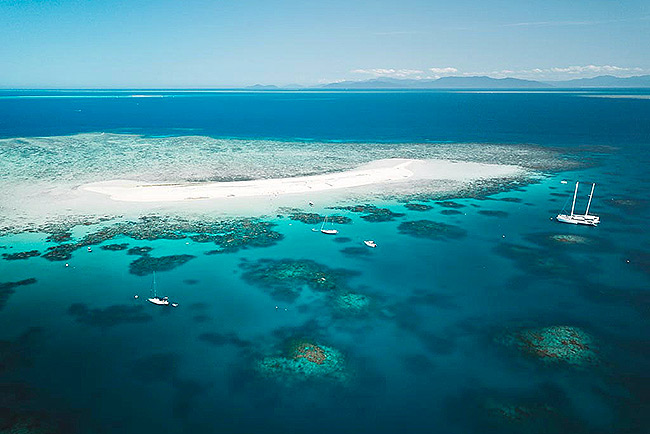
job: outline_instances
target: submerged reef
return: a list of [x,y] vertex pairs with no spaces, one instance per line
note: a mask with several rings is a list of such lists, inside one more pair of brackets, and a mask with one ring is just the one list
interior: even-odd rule
[[327,218],[328,223],[341,224],[348,224],[352,223],[352,219],[348,217],[339,215],[331,215],[325,216],[315,213],[305,212],[301,210],[289,208],[281,210],[289,213],[288,215],[289,219],[302,222],[308,224],[316,224],[321,223]]
[[400,233],[420,238],[424,238],[436,240],[455,239],[459,239],[464,237],[468,234],[466,230],[458,226],[427,220],[419,220],[417,221],[409,221],[401,223],[398,227]]
[[557,253],[550,250],[537,247],[531,247],[517,244],[505,243],[501,243],[495,247],[495,252],[499,255],[514,261],[519,269],[525,274],[546,278],[553,277],[573,277],[576,264],[574,260],[560,252]]
[[341,253],[345,254],[344,255],[353,257],[356,256],[370,256],[371,252],[370,248],[366,247],[358,247],[354,246],[356,247],[348,247],[341,249]]
[[404,205],[407,209],[414,211],[427,211],[433,208],[431,205],[422,204],[409,202]]
[[104,245],[100,246],[101,249],[111,251],[117,251],[126,250],[128,247],[128,243],[124,243],[120,244],[112,244]]
[[264,358],[257,363],[256,369],[261,375],[281,380],[294,380],[325,379],[344,382],[350,378],[345,365],[345,360],[341,352],[333,348],[305,340],[292,343],[286,354]]
[[456,215],[463,214],[463,212],[455,209],[445,209],[440,211],[440,214],[447,215]]
[[522,351],[544,362],[550,363],[561,362],[576,366],[598,364],[598,357],[593,338],[581,329],[569,326],[552,326],[548,327],[522,330],[506,337],[504,342],[515,346]]
[[144,311],[144,307],[140,305],[114,305],[103,308],[89,308],[86,304],[80,303],[75,303],[69,307],[68,312],[76,321],[87,325],[101,327],[108,327],[128,323],[137,323],[150,321],[152,317]]
[[30,250],[32,251],[19,252],[11,254],[7,254],[3,253],[2,256],[5,260],[20,260],[27,259],[31,257],[40,256],[40,252],[37,250]]
[[445,208],[449,208],[454,209],[463,208],[467,205],[460,204],[452,201],[437,201],[436,204]]
[[19,281],[11,282],[0,282],[0,310],[5,306],[10,296],[15,292],[14,288],[21,286],[33,284],[38,281],[34,278],[30,278]]
[[338,294],[335,298],[336,307],[340,310],[351,313],[359,313],[367,310],[371,303],[371,299],[367,296],[362,294],[346,292]]
[[356,274],[350,270],[340,269],[333,269],[311,260],[300,260],[286,259],[280,260],[262,259],[253,263],[249,262],[242,262],[241,266],[244,270],[243,279],[251,284],[262,288],[276,298],[286,301],[293,301],[298,298],[302,291],[306,287],[312,290],[322,292],[329,292],[346,287],[347,278]]
[[144,276],[152,273],[156,271],[168,271],[180,266],[196,257],[192,255],[182,254],[184,255],[173,255],[158,257],[154,257],[146,255],[139,258],[130,263],[129,268],[130,273],[140,276]]
[[154,248],[148,246],[142,247],[137,247],[137,246],[129,249],[127,252],[128,255],[147,256],[149,256],[149,254],[153,249]]
[[481,215],[493,217],[498,217],[503,218],[508,216],[508,213],[504,211],[492,210],[481,210],[477,212]]
[[[187,219],[178,217],[153,216],[144,216],[134,221],[118,222],[103,227],[87,234],[75,242],[70,238],[68,242],[49,247],[42,256],[46,259],[53,261],[70,260],[74,251],[88,246],[100,244],[109,240],[123,236],[138,240],[155,240],[162,239],[175,240],[189,238],[197,242],[212,242],[220,248],[214,252],[234,252],[247,247],[264,247],[273,245],[284,237],[272,229],[276,224],[249,218],[222,220]],[[140,253],[130,248],[129,254],[145,254],[141,247]]]
[[396,218],[405,216],[405,213],[396,213],[387,208],[379,208],[370,204],[365,204],[361,205],[334,207],[333,208],[362,214],[361,218],[370,222],[381,222],[392,221]]

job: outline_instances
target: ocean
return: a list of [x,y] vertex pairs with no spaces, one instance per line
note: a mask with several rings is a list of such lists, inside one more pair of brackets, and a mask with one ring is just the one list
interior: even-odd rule
[[[318,91],[0,91],[0,198],[0,423],[0,432],[69,433],[395,433],[641,433],[650,431],[650,232],[646,229],[650,208],[650,91],[602,90],[507,92],[414,91],[340,92]],[[520,162],[536,172],[533,177],[486,186],[476,185],[444,195],[392,195],[359,202],[319,200],[312,206],[224,218],[168,215],[165,207],[136,219],[106,208],[102,215],[50,216],[44,197],[25,189],[35,185],[55,193],[87,182],[126,176],[156,181],[237,180],[343,170],[366,158],[432,156],[500,163]],[[590,212],[602,218],[598,227],[563,225],[553,219],[570,201],[576,181],[581,181],[576,210],[584,212],[592,182],[596,185]],[[336,237],[314,232],[324,215],[338,216]],[[148,304],[155,273],[155,290],[179,305],[175,308]],[[20,209],[21,200],[39,201],[43,208]],[[368,238],[377,241],[377,249],[362,245]]]

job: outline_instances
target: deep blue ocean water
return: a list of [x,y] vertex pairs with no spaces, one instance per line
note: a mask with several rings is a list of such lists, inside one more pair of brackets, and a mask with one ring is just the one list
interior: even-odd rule
[[[580,170],[547,173],[539,182],[487,197],[456,198],[460,213],[449,215],[439,203],[428,211],[409,211],[398,200],[375,203],[406,215],[389,222],[369,222],[350,212],[353,224],[338,227],[347,244],[312,232],[310,225],[271,216],[284,238],[273,246],[205,256],[215,245],[179,240],[136,241],[125,237],[106,242],[153,247],[155,255],[192,254],[197,258],[175,269],[157,273],[158,289],[181,303],[175,310],[146,306],[147,320],[132,323],[110,314],[103,323],[82,322],[69,308],[77,302],[99,310],[118,305],[143,306],[133,295],[148,293],[152,277],[129,274],[129,264],[136,258],[123,251],[75,250],[67,266],[38,257],[12,261],[0,259],[0,283],[34,278],[38,281],[0,294],[0,427],[50,420],[64,432],[103,433],[285,433],[356,432],[641,433],[650,430],[649,230],[650,92],[639,90],[508,93],[415,92],[142,92],[0,91],[0,138],[51,136],[91,132],[135,133],[152,136],[191,135],[253,139],[374,142],[525,143],[575,152],[590,163]],[[349,289],[369,297],[372,305],[362,313],[340,312],[326,295],[304,288],[299,299],[289,302],[244,279],[244,265],[262,259],[305,259],[357,273],[345,279]],[[254,367],[261,358],[280,353],[290,339],[304,339],[337,349],[344,357],[346,379],[326,378],[307,380],[282,376],[262,377]],[[560,326],[576,327],[593,338],[598,362],[576,365],[546,360],[504,343],[514,332]],[[562,225],[551,220],[569,197],[575,180],[597,183],[592,209],[603,221],[597,228]],[[424,219],[456,225],[468,233],[456,239],[421,239],[398,232],[399,223]],[[46,249],[45,233],[26,233],[0,237],[0,253]],[[341,251],[371,237],[380,247],[354,256]],[[578,236],[585,244],[553,242],[551,236]],[[644,95],[640,98],[600,98],[604,95]],[[587,185],[579,197],[584,207]]]

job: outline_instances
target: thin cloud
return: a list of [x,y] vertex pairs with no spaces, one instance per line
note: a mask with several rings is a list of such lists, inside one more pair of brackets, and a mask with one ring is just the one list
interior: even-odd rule
[[407,69],[381,68],[374,68],[370,69],[355,69],[350,72],[356,74],[361,74],[370,75],[376,77],[382,77],[405,78],[416,78],[421,77],[425,72],[421,70]]

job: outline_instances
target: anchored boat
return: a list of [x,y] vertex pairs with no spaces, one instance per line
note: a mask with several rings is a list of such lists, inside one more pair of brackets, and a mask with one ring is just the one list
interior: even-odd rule
[[163,297],[161,297],[157,296],[155,270],[153,273],[152,295],[153,296],[146,300],[153,304],[158,305],[166,306],[170,304],[169,300],[167,296]]
[[331,228],[333,229],[325,229],[325,225],[327,221],[328,216],[326,216],[321,226],[320,231],[321,233],[331,235],[336,235],[338,232],[338,230]]
[[593,215],[589,215],[589,209],[592,201],[595,185],[593,182],[586,210],[584,214],[576,214],[574,213],[577,194],[579,186],[579,182],[576,182],[571,210],[570,214],[557,214],[556,220],[563,223],[574,224],[579,224],[583,225],[596,226],[600,221],[600,217]]

